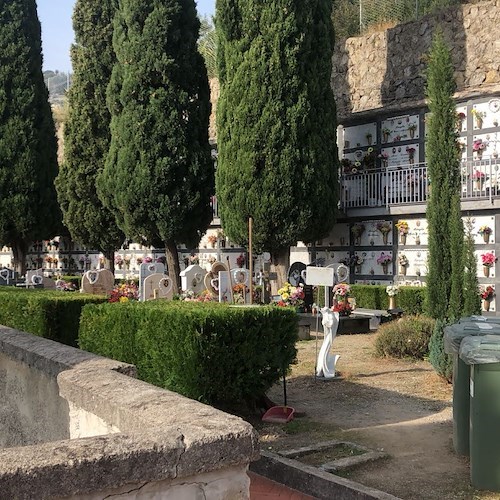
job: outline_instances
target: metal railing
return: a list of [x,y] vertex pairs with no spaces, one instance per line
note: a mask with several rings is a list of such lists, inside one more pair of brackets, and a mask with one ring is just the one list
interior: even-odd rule
[[[341,206],[347,209],[412,204],[426,203],[432,184],[427,174],[427,163],[419,163],[384,168],[352,174],[345,174],[341,176]],[[500,198],[500,159],[495,158],[469,159],[462,162],[461,167],[462,201],[477,200],[493,200],[493,198]]]

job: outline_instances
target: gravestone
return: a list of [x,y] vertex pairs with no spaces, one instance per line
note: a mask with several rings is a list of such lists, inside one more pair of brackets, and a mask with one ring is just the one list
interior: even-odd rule
[[84,273],[82,277],[81,288],[80,292],[85,293],[101,295],[109,295],[114,287],[114,275],[108,269],[101,269],[97,270],[91,270]]
[[[225,291],[226,295],[227,295],[227,289],[229,280],[228,271],[226,265],[221,262],[217,262],[213,263],[210,271],[205,275],[204,279],[204,283],[205,287],[214,297],[218,297],[221,302],[221,288],[220,283],[222,280],[222,290],[224,290],[222,297]],[[220,273],[225,273],[221,277]],[[227,297],[226,301],[230,299]]]
[[165,275],[165,265],[162,263],[141,263],[139,270],[139,301],[145,301],[144,294],[144,280],[149,276],[153,274],[160,274]]
[[45,289],[56,289],[56,282],[51,278],[46,277],[42,277],[42,287]]
[[204,280],[207,271],[198,265],[190,265],[184,270],[180,273],[181,281],[181,287],[183,291],[191,291],[197,294],[202,292],[205,289]]
[[7,286],[11,285],[11,286],[16,284],[18,278],[18,274],[14,270],[7,268],[2,268],[4,269],[0,269],[0,286]]
[[235,268],[230,271],[229,276],[231,281],[230,285],[233,289],[233,302],[234,300],[234,287],[237,285],[242,285],[245,287],[242,293],[244,300],[244,304],[250,304],[250,296],[248,288],[250,284],[250,271],[245,268]]
[[149,274],[144,280],[142,292],[144,301],[163,299],[171,300],[173,297],[173,285],[171,280],[168,275],[159,273]]
[[270,272],[270,262],[264,262],[261,270],[257,277],[259,279],[259,283],[262,287],[263,293],[262,299],[264,304],[270,303],[271,293],[271,286],[270,281],[277,281],[277,273],[273,272]]

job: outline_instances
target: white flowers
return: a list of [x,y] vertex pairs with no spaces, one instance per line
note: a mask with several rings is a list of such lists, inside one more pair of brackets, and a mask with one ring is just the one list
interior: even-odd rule
[[399,291],[399,287],[396,285],[390,285],[386,287],[386,293],[389,295],[387,296],[393,297],[397,295]]

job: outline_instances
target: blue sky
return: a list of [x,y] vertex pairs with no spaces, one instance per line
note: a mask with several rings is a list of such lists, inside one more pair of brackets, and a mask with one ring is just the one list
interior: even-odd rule
[[[44,70],[53,70],[68,71],[71,67],[69,52],[70,46],[73,40],[73,34],[71,18],[75,0],[37,0],[38,9],[38,13],[42,28],[42,40],[44,59]],[[213,15],[215,10],[215,0],[196,0],[200,15]]]

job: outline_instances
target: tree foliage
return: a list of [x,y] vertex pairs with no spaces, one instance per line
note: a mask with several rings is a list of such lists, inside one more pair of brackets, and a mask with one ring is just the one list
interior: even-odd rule
[[106,92],[116,58],[112,44],[114,8],[112,0],[78,0],[73,17],[75,40],[71,53],[74,72],[73,83],[68,95],[69,111],[64,131],[65,145],[65,159],[56,182],[59,201],[63,212],[64,222],[70,232],[73,239],[91,248],[97,248],[107,256],[112,267],[112,255],[115,249],[119,248],[124,239],[124,234],[116,225],[114,214],[103,206],[96,193],[96,178],[103,168],[108,152],[111,136],[109,127],[111,118],[106,103]]
[[473,224],[470,218],[468,218],[465,223],[466,233],[464,245],[464,279],[463,288],[464,302],[462,316],[481,315],[481,300],[478,292],[479,290],[479,284],[477,274],[477,259],[475,253],[475,247],[473,231]]
[[59,231],[61,215],[57,204],[54,183],[57,172],[57,146],[54,125],[42,72],[41,39],[40,23],[37,16],[35,0],[11,0],[0,4],[0,44],[2,51],[0,70],[0,242],[12,247],[16,269],[22,273],[25,269],[25,254],[30,243],[34,240],[51,237]]
[[218,105],[217,125],[219,154],[216,181],[222,224],[229,237],[240,244],[247,244],[247,223],[249,216],[254,218],[254,241],[257,250],[268,250],[279,261],[298,240],[312,241],[325,235],[333,226],[337,201],[337,162],[335,105],[330,84],[333,41],[330,0],[251,2],[244,0],[218,0],[216,15],[216,26],[219,43],[218,60],[221,93]]
[[216,32],[213,20],[207,17],[203,17],[201,20],[200,37],[198,42],[199,50],[203,57],[209,78],[213,78],[217,77],[217,45],[218,45]]
[[427,299],[426,308],[429,315],[436,319],[455,318],[459,316],[462,309],[463,261],[463,227],[460,215],[460,164],[457,152],[456,119],[455,103],[452,98],[455,86],[451,56],[442,34],[439,30],[435,35],[430,53],[427,74],[427,94],[431,115],[429,119],[426,149],[426,155],[431,186],[430,198],[427,207],[427,216],[429,232],[429,271],[427,279]]
[[114,23],[113,44],[117,58],[108,91],[108,105],[112,116],[111,129],[112,136],[108,158],[98,182],[101,197],[107,206],[113,209],[119,225],[129,238],[154,244],[160,241],[165,242],[170,275],[177,283],[179,270],[176,242],[195,245],[211,220],[210,196],[213,192],[213,167],[208,139],[208,125],[210,109],[208,80],[202,57],[196,48],[200,24],[196,12],[194,0],[153,0],[146,2],[123,0],[119,4]]

